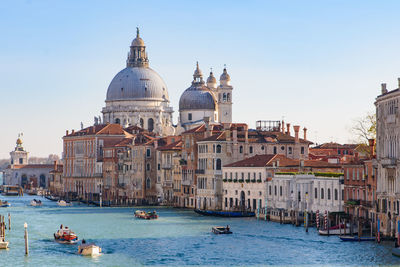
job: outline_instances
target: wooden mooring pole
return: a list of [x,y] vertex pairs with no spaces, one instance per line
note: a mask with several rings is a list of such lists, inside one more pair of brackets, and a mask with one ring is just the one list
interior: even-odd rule
[[28,226],[26,222],[24,223],[25,233],[24,237],[25,239],[25,254],[26,256],[29,255],[28,239],[28,232],[27,228]]
[[11,216],[9,212],[8,215],[8,229],[11,230]]

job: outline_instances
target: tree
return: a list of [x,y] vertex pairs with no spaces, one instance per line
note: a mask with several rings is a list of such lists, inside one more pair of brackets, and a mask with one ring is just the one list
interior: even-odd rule
[[360,143],[361,144],[367,144],[368,146],[368,139],[376,139],[376,114],[374,113],[369,113],[363,117],[358,118],[353,120],[353,124],[350,130],[353,135],[355,138],[356,142]]

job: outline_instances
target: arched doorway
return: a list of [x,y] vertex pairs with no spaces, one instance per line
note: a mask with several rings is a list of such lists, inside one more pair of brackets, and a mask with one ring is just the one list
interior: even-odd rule
[[39,187],[46,188],[46,178],[44,174],[41,174],[40,176],[39,183]]
[[118,118],[115,119],[115,124],[120,124],[120,119]]
[[28,183],[28,179],[26,174],[23,174],[21,177],[21,187],[24,188],[26,184],[27,186]]
[[151,118],[149,118],[148,121],[148,128],[149,132],[152,132],[154,129],[154,120]]
[[241,191],[240,198],[240,208],[243,212],[245,209],[245,192],[243,191]]

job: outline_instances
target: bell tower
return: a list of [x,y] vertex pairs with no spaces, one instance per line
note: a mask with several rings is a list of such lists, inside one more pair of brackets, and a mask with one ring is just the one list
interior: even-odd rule
[[217,120],[221,123],[231,123],[232,121],[232,92],[233,88],[230,83],[231,79],[230,80],[230,76],[227,72],[226,66],[225,66],[222,74],[220,77],[220,84],[217,89],[218,109],[218,113],[219,119]]
[[11,160],[11,165],[23,165],[28,163],[28,152],[25,151],[22,145],[22,142],[21,138],[23,134],[21,132],[19,135],[18,133],[18,138],[16,142],[16,146],[14,150],[15,151],[10,152]]

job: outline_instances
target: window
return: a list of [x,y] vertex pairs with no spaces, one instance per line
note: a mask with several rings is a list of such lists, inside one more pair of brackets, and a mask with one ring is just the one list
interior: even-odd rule
[[289,147],[288,150],[288,154],[292,154],[292,147]]
[[331,198],[331,193],[330,188],[328,188],[327,193],[328,194],[327,197],[329,201]]
[[19,164],[23,164],[23,158],[19,158]]
[[221,159],[217,159],[216,162],[216,170],[221,170]]
[[154,120],[151,118],[149,118],[148,121],[148,128],[149,132],[152,132],[154,129]]
[[324,190],[325,189],[321,188],[321,197],[320,195],[321,199],[324,199]]
[[242,181],[244,178],[244,173],[242,171],[241,176]]
[[149,189],[151,188],[151,181],[149,177],[146,179],[146,188]]
[[342,195],[341,196],[343,201],[344,199],[344,189],[342,189]]
[[273,150],[273,154],[277,154],[277,147],[274,147]]
[[192,120],[192,113],[188,113],[188,120]]
[[150,163],[147,163],[146,166],[146,170],[149,171],[150,171]]
[[235,195],[238,195],[238,190],[235,190]]
[[269,189],[269,195],[273,194],[272,193],[271,190],[272,192],[272,186],[270,184]]
[[355,179],[355,169],[353,167],[353,171],[352,175],[353,174],[352,178],[353,182]]
[[285,148],[284,146],[281,146],[281,147],[282,152]]
[[116,124],[120,124],[120,119],[118,118],[116,118],[115,121]]
[[274,189],[275,197],[277,194],[277,186],[275,186]]
[[280,186],[280,196],[282,196],[282,186]]
[[349,170],[347,167],[346,172],[346,177],[348,181],[349,179]]
[[335,196],[334,195],[336,201],[337,199],[338,201],[338,191],[336,188],[334,192]]
[[248,191],[248,195],[250,195],[250,191]]
[[264,150],[266,148],[263,146],[261,146],[261,150]]
[[216,147],[216,153],[221,153],[221,145],[218,144]]
[[243,146],[240,146],[239,151],[239,153],[243,153]]
[[305,148],[303,147],[301,147],[301,154],[304,154],[305,152]]
[[158,164],[157,169],[160,170],[160,164]]
[[319,189],[315,188],[315,193],[314,191],[315,199],[317,199],[318,190]]
[[144,121],[141,117],[140,122],[140,127],[143,128],[144,128]]
[[253,147],[251,145],[249,148],[249,153],[252,154],[253,152]]
[[148,149],[146,151],[146,157],[148,157],[148,159],[151,155],[151,151],[152,150]]

